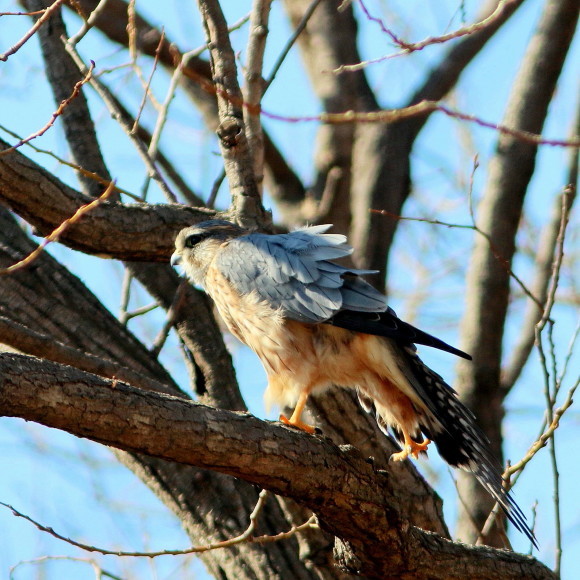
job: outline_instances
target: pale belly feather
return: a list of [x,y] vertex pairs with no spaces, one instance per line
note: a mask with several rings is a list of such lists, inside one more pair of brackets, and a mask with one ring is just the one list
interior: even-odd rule
[[268,375],[268,387],[265,394],[266,405],[293,406],[302,392],[315,393],[320,392],[331,386],[357,387],[374,400],[379,411],[387,423],[406,423],[411,431],[416,429],[416,409],[426,410],[424,405],[400,370],[388,339],[354,332],[325,324],[311,324],[285,319],[280,311],[259,300],[255,292],[241,297],[233,291],[228,281],[218,272],[210,268],[211,283],[207,284],[211,291],[211,295],[223,319],[232,333],[257,353]]

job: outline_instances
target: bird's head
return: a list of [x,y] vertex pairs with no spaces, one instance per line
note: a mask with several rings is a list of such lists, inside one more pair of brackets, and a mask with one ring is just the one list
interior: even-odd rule
[[206,272],[219,248],[228,241],[248,233],[243,229],[228,221],[215,219],[202,222],[193,226],[188,227],[180,231],[175,241],[175,251],[171,258],[171,265],[181,265],[189,279],[199,285],[203,285]]

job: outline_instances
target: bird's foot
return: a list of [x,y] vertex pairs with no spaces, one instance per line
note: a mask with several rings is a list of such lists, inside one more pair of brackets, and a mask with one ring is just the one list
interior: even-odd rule
[[315,434],[315,427],[302,422],[300,419],[295,419],[291,418],[289,419],[283,414],[279,416],[279,420],[287,425],[295,427],[310,434]]
[[420,452],[426,452],[431,441],[429,439],[425,439],[424,441],[420,443],[410,440],[405,444],[403,450],[399,452],[395,453],[391,455],[389,460],[398,462],[406,459],[410,454],[417,460]]

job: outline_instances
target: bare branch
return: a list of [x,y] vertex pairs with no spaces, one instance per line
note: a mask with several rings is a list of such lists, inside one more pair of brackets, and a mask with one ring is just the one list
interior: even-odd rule
[[[16,53],[37,31],[50,17],[63,4],[64,0],[57,0],[41,12],[43,12],[42,15],[37,19],[35,23],[27,33],[17,43],[4,53],[0,55],[0,61],[6,61],[8,57]],[[34,11],[27,14],[34,15],[39,14],[40,11]]]
[[[58,241],[76,249],[90,253],[125,260],[157,262],[167,262],[174,248],[173,243],[175,237],[182,228],[215,216],[215,211],[176,205],[121,204],[114,202],[108,202],[94,209],[79,222],[65,231]],[[37,228],[40,233],[49,233],[88,202],[87,198],[65,184],[16,151],[0,158],[0,200]],[[0,140],[0,149],[7,148],[7,144]],[[109,242],[114,238],[115,244]]]
[[95,64],[91,61],[90,65],[86,71],[84,78],[77,82],[74,87],[72,92],[68,98],[62,101],[55,112],[51,114],[51,119],[40,129],[29,136],[21,140],[10,148],[0,151],[0,155],[5,155],[15,150],[34,139],[43,135],[52,127],[59,116],[62,115],[66,108],[79,94],[82,86],[91,80]]
[[35,260],[49,243],[57,241],[64,232],[76,223],[83,217],[105,201],[115,192],[115,183],[114,180],[100,197],[78,208],[73,216],[65,220],[52,232],[51,232],[39,246],[25,258],[19,261],[13,265],[4,269],[0,269],[0,275],[7,275],[27,267]]
[[[268,134],[264,131],[265,175],[267,186],[274,197],[284,200],[287,205],[300,204],[304,198],[305,192],[303,184],[277,148]],[[192,99],[200,110],[209,129],[215,130],[219,124],[216,103],[216,89],[211,81],[211,72],[209,63],[193,55],[184,64],[182,84],[187,96]],[[112,40],[124,46],[128,46],[127,20],[127,3],[122,0],[109,0],[106,10],[96,19],[95,25]],[[140,14],[135,13],[136,38],[140,51],[150,56],[154,55],[161,33],[146,21]],[[166,35],[159,59],[164,66],[173,70],[183,58],[176,44]],[[80,5],[89,14],[97,4],[97,0],[75,0]]]
[[[465,316],[461,328],[461,347],[474,356],[471,365],[459,363],[456,388],[465,402],[474,412],[491,442],[493,452],[498,458],[502,457],[501,417],[504,392],[500,386],[503,334],[509,299],[510,275],[504,264],[495,259],[498,252],[510,266],[516,250],[515,242],[525,197],[536,159],[537,143],[521,140],[509,133],[502,133],[498,139],[496,153],[490,164],[488,181],[479,207],[478,224],[493,243],[493,247],[482,237],[477,238],[467,277]],[[503,124],[522,131],[540,134],[554,91],[576,27],[577,0],[560,0],[547,3],[512,89]],[[479,507],[476,519],[482,526],[494,504],[467,474],[460,473],[458,480],[462,494],[471,504]],[[468,541],[473,538],[471,522],[464,516],[460,516],[458,536]],[[512,171],[515,163],[519,171]]]
[[245,132],[243,119],[242,96],[237,79],[235,57],[231,45],[226,22],[219,4],[216,0],[198,0],[209,49],[213,80],[218,103],[219,125],[217,131],[232,198],[232,206],[235,217],[241,224],[250,229],[254,229],[265,226],[269,221],[262,205],[254,172],[251,154]]
[[484,120],[474,115],[455,110],[437,101],[429,101],[425,100],[418,103],[401,108],[394,109],[360,113],[352,110],[339,113],[323,113],[319,115],[294,117],[261,110],[263,115],[274,120],[292,123],[305,122],[322,122],[330,125],[355,124],[392,124],[426,115],[436,111],[441,112],[450,117],[458,120],[475,123],[479,126],[490,129],[528,145],[544,145],[558,147],[580,148],[580,138],[574,137],[569,139],[561,138],[545,138],[540,134],[503,124],[499,124]]
[[312,529],[318,529],[313,516],[304,523],[298,526],[294,526],[288,531],[273,535],[254,536],[257,518],[264,505],[264,501],[268,493],[262,490],[255,508],[249,518],[250,522],[246,530],[236,537],[202,546],[194,546],[180,550],[172,549],[148,552],[112,550],[91,545],[74,540],[56,532],[53,528],[42,524],[8,504],[0,501],[1,505],[11,510],[14,516],[22,518],[33,524],[38,529],[49,534],[57,539],[88,552],[96,552],[103,555],[114,555],[120,557],[140,557],[153,558],[168,555],[174,556],[208,552],[212,550],[228,548],[243,543],[263,544],[278,541],[289,538],[298,533]]
[[428,46],[445,43],[455,39],[474,34],[489,27],[493,27],[502,22],[521,4],[522,0],[499,0],[494,10],[487,16],[475,23],[461,28],[450,33],[434,37],[430,37],[418,42],[408,42],[402,39],[394,33],[384,24],[382,20],[371,15],[363,0],[358,1],[365,15],[369,20],[378,24],[383,32],[390,37],[393,42],[403,50],[397,53],[361,62],[354,65],[344,65],[334,70],[335,73],[351,72],[361,70],[369,65],[378,63],[394,57],[406,55],[413,52],[422,50]]
[[[110,445],[183,463],[217,470],[237,476],[277,493],[297,498],[317,514],[321,526],[343,539],[359,557],[362,567],[359,572],[374,577],[396,576],[411,569],[417,579],[437,578],[451,580],[473,576],[481,579],[502,577],[506,579],[527,578],[554,578],[553,574],[539,562],[527,557],[483,547],[472,547],[447,541],[435,535],[402,524],[397,502],[384,485],[385,473],[375,470],[351,447],[338,448],[328,440],[307,435],[282,426],[272,425],[246,415],[207,407],[164,395],[141,391],[120,383],[115,383],[66,367],[18,355],[0,354],[0,372],[3,378],[0,388],[0,407],[5,415],[26,418]],[[367,533],[371,528],[374,533],[373,542],[368,542]],[[106,430],[100,423],[106,417]]]
[[268,23],[271,4],[271,0],[254,0],[250,22],[250,35],[248,41],[245,74],[244,101],[250,106],[244,108],[244,117],[248,142],[253,160],[253,166],[258,188],[262,192],[264,152],[262,130],[260,117],[258,112],[264,90],[264,85],[262,75],[263,61],[268,31]]

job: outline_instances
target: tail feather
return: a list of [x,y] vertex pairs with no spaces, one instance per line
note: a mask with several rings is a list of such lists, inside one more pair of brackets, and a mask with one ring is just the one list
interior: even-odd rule
[[[441,457],[450,465],[472,473],[478,481],[496,501],[515,528],[522,533],[538,548],[537,540],[527,524],[525,516],[509,491],[505,489],[500,465],[491,452],[488,439],[476,422],[475,416],[459,399],[456,392],[436,373],[427,367],[417,355],[415,350],[409,347],[400,350],[406,364],[402,370],[428,410],[417,410],[420,415],[419,427],[423,434],[435,444]],[[389,435],[389,429],[399,441],[403,442],[402,434],[395,425],[389,425],[374,408],[372,398],[359,391],[359,401],[367,412],[375,412],[378,425],[383,432]],[[422,433],[411,433],[411,437],[417,442],[422,442]]]
[[409,364],[413,374],[422,387],[422,391],[428,400],[424,401],[431,412],[421,426],[426,436],[434,441],[441,456],[448,464],[472,473],[480,483],[498,503],[510,522],[531,541],[537,549],[537,540],[527,524],[525,516],[509,492],[504,488],[500,465],[491,453],[487,437],[479,427],[473,414],[459,399],[456,392],[436,373],[427,367],[413,350],[405,350]]

